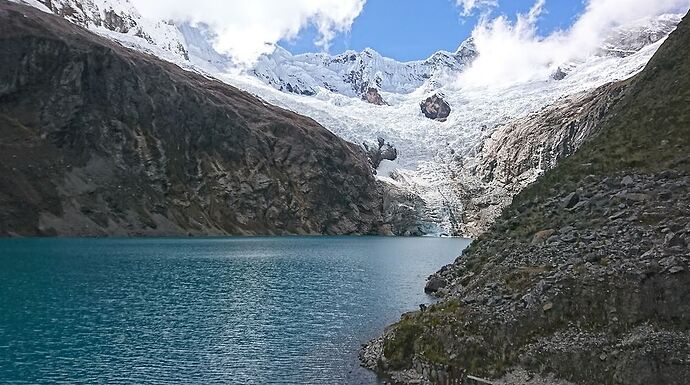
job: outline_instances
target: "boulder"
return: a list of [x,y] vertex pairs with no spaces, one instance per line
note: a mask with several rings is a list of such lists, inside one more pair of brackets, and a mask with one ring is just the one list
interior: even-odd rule
[[673,233],[668,233],[665,238],[665,245],[668,247],[685,247],[685,241],[680,235]]
[[424,291],[429,294],[436,293],[447,285],[447,282],[442,278],[437,275],[432,275],[429,279],[426,284]]
[[439,121],[445,121],[451,112],[451,108],[449,104],[444,100],[444,94],[437,93],[430,97],[420,103],[420,107],[423,113],[427,118]]
[[552,73],[551,78],[558,81],[563,80],[566,76],[567,78],[567,73],[560,67],[559,67]]
[[621,184],[621,185],[625,186],[629,186],[634,184],[634,181],[631,176],[626,176],[622,179]]
[[547,229],[549,230],[543,230],[536,233],[533,238],[532,243],[533,245],[541,244],[545,243],[547,239],[556,233],[556,231],[552,229]]
[[649,195],[641,193],[627,193],[622,195],[622,199],[623,198],[628,201],[637,202],[643,202],[649,199]]
[[580,196],[576,193],[572,193],[567,196],[567,197],[563,199],[563,207],[567,209],[571,209],[571,208],[575,207],[580,200]]

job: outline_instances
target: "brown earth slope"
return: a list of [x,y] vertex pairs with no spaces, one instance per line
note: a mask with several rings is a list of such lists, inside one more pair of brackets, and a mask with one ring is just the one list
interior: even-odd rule
[[340,139],[310,119],[267,104],[253,96],[215,80],[186,71],[148,55],[123,48],[61,18],[25,6],[1,0],[0,13],[0,235],[69,235],[292,234],[378,234],[387,231],[382,222],[382,198],[364,154],[358,147]]

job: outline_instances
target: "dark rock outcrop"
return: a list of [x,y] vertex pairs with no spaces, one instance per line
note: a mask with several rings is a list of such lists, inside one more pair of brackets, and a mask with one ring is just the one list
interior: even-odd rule
[[362,100],[363,100],[371,104],[380,105],[388,105],[388,104],[383,98],[380,93],[378,89],[373,87],[369,87],[366,92],[362,94]]
[[560,67],[559,67],[552,73],[551,78],[557,81],[559,81],[564,79],[567,77],[567,73]]
[[430,223],[424,220],[424,214],[428,209],[426,202],[416,194],[392,184],[382,182],[381,185],[384,192],[384,222],[390,226],[391,233],[398,236],[422,236],[431,232]]
[[443,278],[438,275],[434,274],[428,279],[426,284],[424,290],[427,293],[438,293],[440,289],[446,287],[447,283]]
[[103,26],[107,29],[115,32],[122,33],[128,33],[132,28],[136,27],[136,23],[132,19],[128,17],[124,17],[120,15],[113,10],[111,8],[104,13]]
[[26,6],[4,1],[0,3],[0,204],[0,235],[165,235],[216,234],[377,234],[384,231],[382,215],[383,199],[365,156],[357,146],[343,141],[312,120],[269,105],[255,97],[213,79],[185,71],[172,64],[138,52],[132,51],[57,17]]
[[661,384],[684,385],[690,376],[690,251],[687,241],[690,234],[690,106],[690,21],[687,16],[642,72],[632,80],[625,93],[603,120],[597,135],[519,194],[487,233],[477,239],[456,261],[435,275],[448,283],[441,294],[442,301],[421,312],[408,313],[382,337],[371,342],[361,354],[363,363],[392,377],[398,382],[421,384],[445,384],[463,380],[466,374],[487,378],[504,378],[503,384],[525,384],[503,376],[514,370],[557,377],[551,383],[632,385]]
[[397,149],[390,144],[386,142],[383,138],[379,137],[377,140],[378,147],[369,147],[369,145],[365,143],[364,144],[365,149],[371,165],[375,169],[379,167],[380,163],[384,160],[388,160],[392,161],[397,159],[398,154]]
[[420,107],[422,112],[427,118],[440,121],[445,121],[451,113],[451,108],[449,104],[444,100],[443,94],[438,93],[428,98],[420,103]]

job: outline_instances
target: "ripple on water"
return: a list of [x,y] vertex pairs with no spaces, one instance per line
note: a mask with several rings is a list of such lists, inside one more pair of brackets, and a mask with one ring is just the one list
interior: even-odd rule
[[0,241],[0,384],[68,383],[231,384],[376,384],[374,376],[357,365],[357,351],[360,344],[380,333],[384,326],[397,320],[400,314],[430,300],[421,290],[427,276],[454,259],[469,242],[462,239],[438,238],[371,238],[327,237],[319,238],[133,239],[28,239]]

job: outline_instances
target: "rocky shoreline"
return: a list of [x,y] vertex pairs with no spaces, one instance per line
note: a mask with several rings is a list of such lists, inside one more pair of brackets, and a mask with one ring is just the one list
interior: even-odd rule
[[488,232],[478,238],[455,262],[430,277],[426,290],[440,296],[441,302],[419,311],[406,314],[378,338],[365,345],[360,355],[362,364],[400,384],[468,384],[469,375],[488,379],[495,384],[610,384],[615,385],[686,384],[690,373],[690,108],[690,23],[687,16],[639,76],[635,77],[618,103],[602,118],[601,129],[577,151],[516,196]]
[[[636,384],[635,378],[654,378],[664,373],[676,373],[670,383],[690,376],[690,336],[685,329],[690,319],[690,275],[688,271],[690,235],[690,176],[668,172],[661,175],[621,175],[600,180],[591,178],[574,192],[566,190],[539,206],[525,205],[517,208],[524,216],[538,210],[553,213],[550,223],[558,226],[528,233],[510,223],[498,224],[490,238],[482,238],[453,264],[445,267],[430,280],[441,283],[432,289],[444,301],[423,311],[406,314],[398,325],[367,345],[361,353],[362,364],[371,369],[384,371],[397,383],[442,383],[453,365],[473,368],[471,374],[494,378],[503,376],[514,366],[540,372],[544,367],[580,384],[595,378],[601,383]],[[386,354],[407,349],[418,354],[405,355]],[[583,367],[599,367],[596,376],[591,370],[580,372]],[[666,367],[681,365],[681,372]],[[416,340],[419,333],[423,336],[421,343]]]

